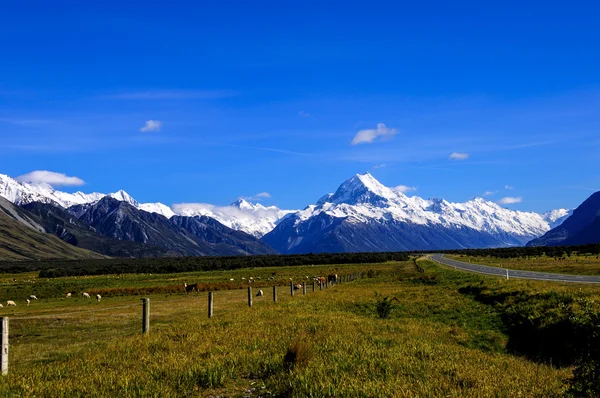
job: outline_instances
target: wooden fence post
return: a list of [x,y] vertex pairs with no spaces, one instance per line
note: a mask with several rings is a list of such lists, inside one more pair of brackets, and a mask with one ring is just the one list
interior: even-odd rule
[[248,289],[248,306],[251,307],[252,307],[252,287],[249,286]]
[[209,292],[208,295],[208,317],[211,318],[212,318],[213,314],[213,292]]
[[313,278],[312,288],[312,292],[314,293],[316,289],[316,285],[315,287],[316,282]]
[[142,303],[142,331],[143,335],[145,335],[149,333],[150,321],[150,299],[148,298],[143,298],[141,299]]
[[0,334],[1,338],[0,355],[0,370],[2,375],[8,375],[8,366],[9,344],[9,317],[0,317]]
[[294,295],[294,288],[293,281],[290,281],[290,291],[292,298]]
[[320,279],[319,284],[319,290],[323,290],[323,285],[324,285]]
[[276,303],[277,303],[277,286],[273,286],[273,302]]
[[327,277],[325,280],[325,287],[328,288],[329,286],[329,280]]
[[303,295],[306,295],[307,293],[306,282],[303,282]]

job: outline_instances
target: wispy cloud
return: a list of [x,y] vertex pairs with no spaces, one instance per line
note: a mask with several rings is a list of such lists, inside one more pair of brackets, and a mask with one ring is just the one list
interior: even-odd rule
[[505,190],[514,190],[514,186],[506,185],[504,186]]
[[491,196],[495,194],[497,192],[491,191],[487,191],[483,193],[482,196],[485,197]]
[[449,156],[449,159],[454,160],[465,160],[469,158],[469,154],[467,153],[456,152],[452,152]]
[[395,187],[394,186],[394,190],[398,192],[404,193],[416,191],[419,188],[412,186],[403,185],[399,185]]
[[496,203],[505,205],[508,204],[513,204],[520,203],[523,201],[522,197],[505,197],[501,199]]
[[0,123],[6,123],[19,126],[30,126],[45,125],[53,122],[51,120],[43,119],[18,119],[0,118]]
[[243,199],[254,201],[258,201],[266,199],[271,198],[271,194],[268,192],[261,192],[251,196],[247,197],[243,197]]
[[239,92],[228,90],[154,90],[152,91],[143,91],[120,93],[108,95],[100,96],[100,98],[105,99],[134,100],[172,100],[203,99],[205,100],[227,98],[239,95]]
[[354,145],[366,143],[372,143],[376,140],[388,139],[399,132],[397,129],[388,127],[383,123],[378,123],[376,129],[366,129],[358,131],[352,140],[350,145]]
[[48,184],[52,186],[80,186],[85,184],[85,181],[78,177],[70,176],[65,175],[67,174],[60,173],[44,170],[38,170],[16,177],[16,180],[21,182],[38,183],[44,183]]
[[306,118],[311,117],[311,114],[307,112],[302,110],[303,111],[298,112],[298,116],[301,117]]
[[154,120],[148,120],[143,127],[138,130],[141,132],[157,132],[161,129],[163,124],[162,121]]
[[376,169],[383,168],[387,167],[387,164],[383,163],[382,164],[374,165],[373,168]]

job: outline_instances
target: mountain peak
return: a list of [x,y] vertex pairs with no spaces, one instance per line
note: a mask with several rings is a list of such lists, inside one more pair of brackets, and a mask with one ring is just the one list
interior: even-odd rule
[[120,190],[116,192],[109,194],[110,197],[120,201],[128,203],[138,208],[139,204],[133,197],[132,197],[126,192],[124,190]]
[[334,203],[345,203],[349,204],[364,203],[380,204],[398,196],[393,190],[383,185],[368,172],[363,174],[357,174],[344,182],[338,189],[328,200]]
[[239,198],[239,199],[232,203],[231,205],[238,208],[243,209],[253,209],[255,206],[253,204],[242,198]]

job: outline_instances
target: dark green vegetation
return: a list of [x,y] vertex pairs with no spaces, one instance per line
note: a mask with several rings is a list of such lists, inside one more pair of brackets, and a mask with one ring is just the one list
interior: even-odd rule
[[[0,390],[10,396],[220,396],[265,395],[302,397],[363,396],[512,396],[545,397],[562,395],[569,389],[573,395],[593,396],[597,357],[598,293],[595,287],[532,281],[509,280],[459,272],[423,259],[415,261],[242,269],[181,274],[137,274],[39,279],[30,274],[0,276],[0,299],[16,299],[20,306],[0,309],[0,314],[12,316],[11,331],[12,352],[10,377],[0,379]],[[267,285],[307,280],[306,276],[362,272],[362,278],[304,296],[299,294],[292,298],[282,287],[277,305],[272,303],[269,289],[265,298],[255,297],[253,308],[248,308],[244,289],[250,276]],[[145,338],[140,337],[140,297],[125,294],[143,289],[150,293],[171,285],[180,287],[182,291],[151,294],[151,333]],[[215,318],[206,318],[206,293],[185,295],[181,286],[186,281],[240,288],[215,292]],[[77,293],[72,299],[45,297],[42,292],[64,292],[65,287]],[[103,291],[101,303],[81,299],[80,291]],[[40,299],[28,307],[21,305],[29,292],[37,293]]]
[[328,254],[323,254],[289,255],[198,257],[151,258],[145,259],[111,259],[84,261],[63,261],[65,260],[26,262],[0,262],[0,273],[10,273],[40,271],[40,277],[49,278],[53,277],[135,273],[167,273],[201,271],[218,270],[232,270],[242,268],[296,266],[294,265],[379,263],[389,261],[405,261],[410,257],[405,253],[344,253]]
[[104,258],[99,254],[95,253],[69,245],[56,237],[45,233],[43,229],[28,213],[17,207],[3,198],[0,198],[0,258],[10,260],[36,260],[58,258],[77,259]]

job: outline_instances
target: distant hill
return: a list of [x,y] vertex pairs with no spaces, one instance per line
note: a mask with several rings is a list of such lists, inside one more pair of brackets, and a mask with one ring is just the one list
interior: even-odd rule
[[173,255],[187,256],[210,255],[232,255],[271,254],[275,252],[271,247],[248,234],[233,230],[208,217],[190,217],[176,216],[169,219],[160,214],[147,212],[138,209],[129,203],[107,196],[95,203],[74,206],[67,209],[70,213],[78,217],[80,221],[92,227],[98,234],[115,239],[136,242],[165,249]]
[[53,234],[71,245],[86,249],[102,254],[113,257],[157,257],[171,254],[167,249],[126,240],[120,240],[107,237],[97,233],[94,228],[86,224],[63,208],[50,203],[33,202],[20,206],[24,209],[28,211],[38,224],[44,228],[45,232]]
[[592,195],[577,208],[573,212],[571,216],[565,220],[562,224],[546,233],[542,236],[529,242],[527,246],[567,246],[600,243],[600,192],[597,192]]
[[32,260],[55,259],[97,259],[106,257],[99,254],[73,246],[61,240],[55,236],[44,232],[44,229],[29,212],[14,205],[6,199],[0,197],[0,260]]

